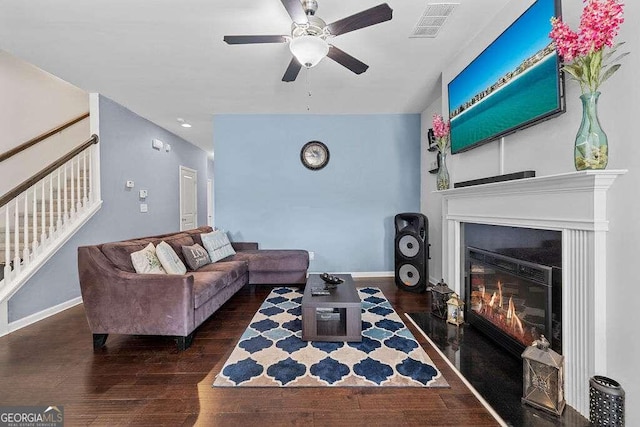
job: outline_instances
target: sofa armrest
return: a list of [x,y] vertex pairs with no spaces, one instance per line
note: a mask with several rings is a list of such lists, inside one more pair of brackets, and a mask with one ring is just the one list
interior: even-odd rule
[[232,246],[235,251],[256,250],[258,250],[258,243],[256,242],[231,242]]
[[132,273],[117,269],[104,255],[98,246],[86,246],[78,248],[78,267],[81,291],[87,317],[92,333],[105,333],[151,335],[165,335],[186,336],[195,329],[194,318],[193,275],[165,275]]

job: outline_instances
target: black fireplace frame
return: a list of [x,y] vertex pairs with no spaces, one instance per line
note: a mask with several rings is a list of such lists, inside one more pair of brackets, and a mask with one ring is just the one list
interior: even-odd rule
[[553,320],[562,318],[562,272],[561,268],[548,266],[530,262],[502,254],[485,250],[467,245],[465,251],[465,314],[467,322],[475,327],[516,357],[520,357],[525,348],[523,344],[499,329],[488,320],[477,314],[471,308],[471,266],[473,261],[479,262],[505,273],[533,282],[546,288],[547,295],[545,311],[547,315],[545,321],[545,329],[544,334],[551,343],[551,347],[562,355],[562,325],[554,325]]

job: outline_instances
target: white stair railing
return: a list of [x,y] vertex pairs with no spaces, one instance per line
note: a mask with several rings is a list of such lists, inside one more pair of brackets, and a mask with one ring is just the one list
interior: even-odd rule
[[87,215],[100,203],[93,188],[94,174],[99,172],[95,152],[98,148],[98,137],[94,134],[90,139],[68,154],[16,188],[0,199],[0,263],[4,263],[3,277],[0,281],[0,301],[12,293],[17,282],[33,273],[51,254],[51,248],[59,244],[59,240],[88,219]]

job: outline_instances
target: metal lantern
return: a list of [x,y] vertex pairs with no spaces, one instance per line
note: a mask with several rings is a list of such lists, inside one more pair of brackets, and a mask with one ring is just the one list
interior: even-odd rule
[[443,278],[437,285],[432,288],[431,301],[431,311],[432,315],[442,319],[447,319],[447,302],[454,291],[450,289],[444,281]]
[[522,402],[551,413],[557,416],[561,415],[565,406],[564,391],[564,357],[549,348],[550,342],[542,335],[539,340],[534,341],[532,345],[526,348],[522,354],[523,362],[523,395]]
[[464,313],[463,306],[464,308],[464,303],[455,292],[451,296],[447,303],[447,322],[458,326],[459,325],[464,323]]

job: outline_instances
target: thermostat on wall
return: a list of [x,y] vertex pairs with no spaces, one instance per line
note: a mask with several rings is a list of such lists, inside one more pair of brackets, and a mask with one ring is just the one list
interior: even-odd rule
[[160,150],[163,148],[164,144],[161,140],[157,139],[153,139],[152,142],[152,147],[156,149]]

